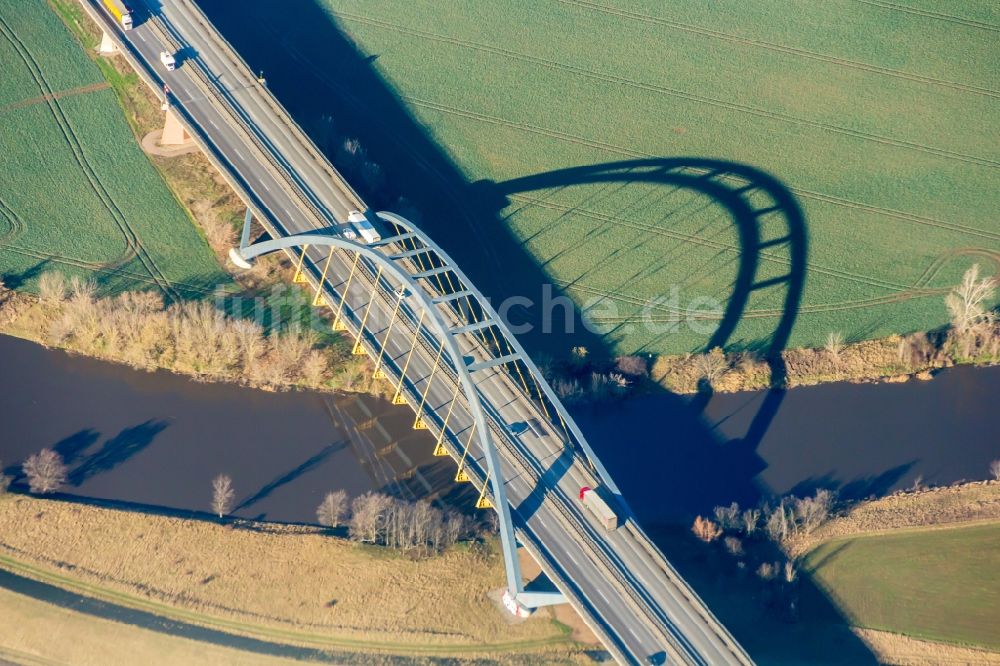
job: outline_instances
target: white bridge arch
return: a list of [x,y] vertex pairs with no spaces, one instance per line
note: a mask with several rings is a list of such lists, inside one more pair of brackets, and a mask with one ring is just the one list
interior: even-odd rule
[[[435,333],[439,351],[445,352],[458,381],[474,422],[475,437],[487,462],[487,469],[479,472],[492,494],[491,502],[498,515],[508,589],[519,603],[530,608],[564,601],[562,594],[524,591],[516,550],[516,541],[499,458],[482,400],[472,376],[475,372],[500,365],[522,364],[517,369],[524,392],[532,402],[537,401],[549,418],[554,413],[553,425],[560,426],[565,435],[564,443],[583,455],[589,466],[606,488],[621,500],[619,490],[540,371],[485,297],[441,248],[411,222],[391,212],[375,213],[380,223],[395,230],[396,234],[368,244],[345,238],[340,228],[334,227],[249,244],[249,211],[239,247],[229,251],[233,263],[249,269],[254,258],[277,251],[302,248],[302,259],[309,247],[328,247],[333,251],[339,249],[368,261],[376,276],[369,299],[375,299],[377,290],[388,291],[382,283],[386,274],[397,282],[399,291],[392,289],[402,302],[410,302],[409,314],[423,313],[414,332],[414,345],[420,332],[420,322],[427,321]],[[355,319],[356,339],[370,342],[377,354],[381,345],[374,331],[365,331],[365,319],[345,305],[347,293],[339,294],[326,280],[324,275],[312,275],[317,293],[331,292],[341,300],[341,310]],[[459,343],[459,338],[488,330],[495,341],[497,354],[484,360],[469,362]],[[466,301],[473,323],[453,325],[446,320],[461,311],[461,300]],[[456,433],[445,433],[448,424],[442,424],[442,437],[450,436],[454,446],[461,447]],[[406,368],[394,369],[402,386]],[[488,345],[479,345],[481,350],[492,352]],[[391,358],[386,358],[386,366],[395,365]],[[448,274],[448,289],[442,276]],[[525,372],[531,380],[531,385],[524,378]]]

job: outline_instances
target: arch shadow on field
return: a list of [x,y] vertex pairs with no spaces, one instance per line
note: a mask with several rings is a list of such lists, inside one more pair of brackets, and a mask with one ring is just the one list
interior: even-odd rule
[[[554,300],[564,295],[504,220],[509,196],[518,192],[601,183],[641,182],[697,191],[727,209],[740,242],[737,275],[719,324],[706,347],[734,345],[731,339],[753,293],[765,289],[785,290],[776,328],[757,351],[772,360],[774,386],[758,409],[744,438],[726,442],[702,416],[708,395],[693,400],[662,392],[653,411],[625,407],[612,432],[599,432],[581,414],[580,423],[627,498],[665,552],[758,661],[801,660],[803,654],[862,663],[875,661],[829,600],[805,577],[799,595],[812,600],[813,616],[790,626],[761,604],[759,580],[725,571],[727,565],[703,562],[705,547],[693,543],[688,528],[660,530],[651,522],[676,503],[679,515],[735,500],[751,505],[762,498],[755,479],[765,465],[755,451],[785,397],[780,352],[787,342],[797,314],[806,277],[807,232],[804,218],[795,197],[774,177],[749,165],[694,156],[620,161],[552,171],[498,183],[471,183],[377,69],[380,53],[363,53],[318,0],[290,3],[249,0],[236,9],[225,0],[200,0],[199,6],[255,72],[262,71],[277,98],[373,208],[395,210],[412,219],[438,241],[495,304],[514,295],[536,298],[545,284]],[[584,326],[580,311],[574,311],[572,331],[543,332],[540,309],[525,313],[533,331],[519,337],[531,354],[564,357],[572,347],[585,346],[596,359],[614,357],[613,338]],[[357,137],[370,159],[382,167],[385,181],[369,188],[357,163],[344,159],[343,137]],[[761,251],[788,252],[788,274],[761,280],[756,274]],[[784,232],[762,231],[759,222],[763,215],[783,218]],[[770,198],[769,206],[755,206],[761,192]],[[644,443],[642,451],[628,450],[632,443]],[[839,627],[833,640],[824,629]]]

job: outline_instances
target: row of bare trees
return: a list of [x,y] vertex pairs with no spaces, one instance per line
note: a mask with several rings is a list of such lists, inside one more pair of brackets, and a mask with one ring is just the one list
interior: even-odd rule
[[425,554],[441,552],[459,540],[475,536],[478,526],[465,515],[454,511],[442,511],[425,500],[414,502],[403,501],[378,492],[369,492],[353,499],[350,509],[349,534],[351,539],[363,543],[377,544],[397,549],[420,552]]
[[727,506],[716,506],[713,512],[715,520],[698,516],[691,529],[701,541],[711,542],[728,532],[750,537],[762,531],[773,541],[780,545],[792,537],[810,534],[830,517],[835,505],[835,493],[826,489],[817,489],[812,496],[802,498],[793,496],[781,497],[777,501],[742,510],[736,501]]
[[[317,521],[324,527],[338,528],[348,516],[348,534],[355,542],[379,545],[424,555],[441,552],[459,540],[476,536],[478,525],[463,514],[453,511],[442,511],[425,500],[409,502],[376,492],[369,492],[355,498],[349,505],[346,491],[340,490],[326,494],[316,510]],[[212,480],[212,512],[221,519],[232,510],[235,494],[231,477],[221,473]]]
[[316,338],[309,332],[290,330],[268,335],[256,322],[229,318],[209,301],[185,301],[165,307],[162,298],[153,292],[125,292],[115,297],[97,298],[94,283],[74,278],[67,281],[58,271],[42,274],[39,283],[40,298],[54,310],[46,331],[49,341],[86,354],[111,359],[144,369],[160,367],[198,376],[238,380],[256,386],[283,386],[292,384],[319,387],[328,384],[332,375],[327,356],[316,348]]
[[542,359],[539,364],[542,371],[561,400],[568,404],[598,403],[627,396],[635,388],[649,375],[648,357],[638,355],[619,356],[612,360],[594,359],[586,347],[576,346],[571,349],[571,356],[567,361],[557,362],[550,359]]

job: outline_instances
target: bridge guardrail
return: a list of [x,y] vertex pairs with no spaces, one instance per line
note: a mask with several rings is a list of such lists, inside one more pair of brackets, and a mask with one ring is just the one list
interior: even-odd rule
[[[349,183],[318,149],[298,123],[294,120],[281,103],[268,88],[262,87],[262,96],[278,118],[288,127],[299,142],[312,156],[314,160],[326,171],[330,174],[331,178],[343,192],[348,193],[357,205],[359,210],[364,210],[366,206],[361,198]],[[180,0],[191,9],[206,30],[225,50],[230,59],[252,74],[251,68],[226,39],[222,36],[197,4],[191,0]]]
[[[243,117],[239,110],[210,80],[204,64],[199,59],[193,59],[193,66],[190,71],[196,84],[206,94],[206,98],[227,115],[252,145],[258,158],[272,167],[273,172],[280,177],[284,189],[289,196],[298,201],[311,213],[318,229],[330,225],[326,217],[313,202],[308,199],[303,185],[295,182],[290,170],[279,163],[272,150],[265,146],[257,135],[247,118]],[[184,46],[163,23],[161,16],[154,15],[150,20],[157,34],[176,51]]]

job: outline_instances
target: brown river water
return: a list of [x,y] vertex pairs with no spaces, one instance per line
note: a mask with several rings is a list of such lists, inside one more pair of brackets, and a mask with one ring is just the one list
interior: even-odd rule
[[[0,335],[0,457],[9,474],[17,474],[23,458],[46,446],[61,452],[70,469],[65,495],[170,511],[207,511],[212,477],[222,472],[231,475],[237,494],[236,516],[295,522],[310,522],[324,493],[341,487],[353,496],[371,489],[413,499],[426,497],[466,508],[473,501],[467,485],[453,485],[454,462],[432,456],[433,440],[426,432],[411,430],[412,411],[372,397],[301,392],[272,393],[231,385],[201,383],[165,372],[149,373],[52,350],[15,338]],[[641,521],[650,525],[690,516],[731,500],[746,505],[775,494],[808,493],[821,486],[854,499],[912,486],[916,480],[935,485],[987,477],[988,462],[1000,456],[996,409],[1000,386],[1000,368],[958,368],[940,373],[933,381],[896,384],[835,384],[797,388],[780,395],[761,392],[690,398],[665,393],[635,397],[617,404],[574,410],[577,420]]]

